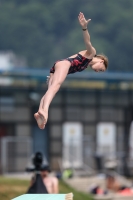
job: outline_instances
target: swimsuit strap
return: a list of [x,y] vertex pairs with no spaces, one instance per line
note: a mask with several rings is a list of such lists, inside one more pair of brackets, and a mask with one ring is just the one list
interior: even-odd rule
[[77,55],[81,58],[86,58],[84,59],[90,60],[90,59],[85,57],[79,53]]
[[[81,58],[82,57],[88,60],[92,60],[92,58],[90,58],[90,59],[83,56],[79,53],[77,55]],[[97,55],[94,55],[95,58]]]

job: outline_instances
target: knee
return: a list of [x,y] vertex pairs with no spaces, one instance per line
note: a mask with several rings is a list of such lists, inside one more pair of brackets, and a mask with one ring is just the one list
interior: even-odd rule
[[57,82],[55,83],[54,83],[51,85],[55,90],[60,88],[62,83],[61,82]]

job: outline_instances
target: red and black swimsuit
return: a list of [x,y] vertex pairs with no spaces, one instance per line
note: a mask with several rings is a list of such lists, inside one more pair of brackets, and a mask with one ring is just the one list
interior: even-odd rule
[[71,63],[71,65],[69,69],[68,74],[71,74],[76,72],[80,72],[86,69],[88,65],[92,60],[93,59],[89,59],[85,57],[78,53],[76,57],[72,58],[69,58],[69,57],[65,59],[59,60],[55,62],[53,67],[50,69],[50,73],[54,73],[55,71],[55,64],[60,61],[67,60]]

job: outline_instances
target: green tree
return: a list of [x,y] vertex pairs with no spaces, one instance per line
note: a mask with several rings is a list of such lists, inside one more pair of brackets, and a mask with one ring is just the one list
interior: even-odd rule
[[67,1],[61,0],[52,1],[46,0],[22,0],[24,1],[16,0],[0,0],[0,50],[13,50],[16,54],[24,56],[27,59],[29,67],[43,67],[50,68],[56,60],[69,56],[85,48],[82,36],[82,32],[80,26],[79,26],[77,17],[79,12],[84,12],[85,16],[92,19],[88,27],[91,37],[91,41],[98,53],[103,53],[107,55],[109,59],[109,71],[133,71],[133,60],[132,56],[133,50],[133,25],[132,21],[133,15],[132,9],[133,5],[133,1],[129,0],[119,0],[115,1],[99,0],[72,0],[74,1],[68,0]]

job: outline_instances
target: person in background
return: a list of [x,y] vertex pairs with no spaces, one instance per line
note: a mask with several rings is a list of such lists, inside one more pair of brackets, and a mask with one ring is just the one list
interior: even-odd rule
[[[45,165],[41,167],[41,171],[40,172],[42,179],[44,185],[49,195],[50,194],[58,194],[59,192],[59,187],[58,178],[54,176],[51,176],[50,173],[51,171],[49,165]],[[35,176],[33,176],[31,180],[30,186],[32,186],[35,182]]]
[[128,193],[132,192],[132,188],[127,186],[128,185],[124,185],[119,181],[118,181],[115,175],[111,175],[109,173],[106,177],[106,189],[115,193],[119,193],[122,194],[123,192],[127,192],[128,190]]
[[58,184],[59,186],[58,180],[55,176],[51,176],[49,175],[50,171],[51,171],[49,166],[47,165],[48,166],[43,166],[42,169],[41,174],[43,182],[46,187],[47,190],[49,194],[58,194],[59,192],[59,188]]

